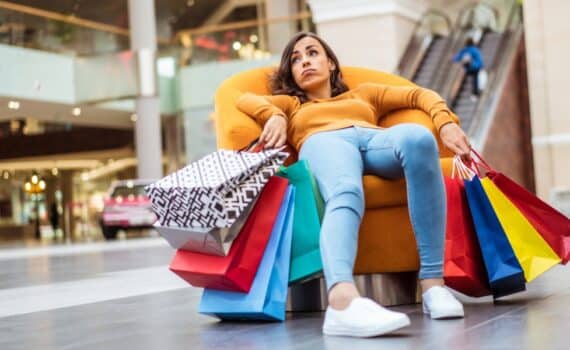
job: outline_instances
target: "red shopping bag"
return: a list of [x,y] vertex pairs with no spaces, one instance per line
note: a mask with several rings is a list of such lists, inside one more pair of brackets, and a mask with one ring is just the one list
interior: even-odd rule
[[275,221],[287,189],[288,183],[286,179],[274,176],[267,183],[246,222],[234,242],[227,256],[219,256],[209,255],[187,251],[178,250],[170,265],[169,269],[194,286],[215,289],[233,291],[249,292],[251,286],[267,244]]
[[491,294],[486,272],[468,203],[464,185],[463,178],[451,176],[453,178],[445,177],[445,182],[447,202],[447,213],[445,247],[444,268],[444,279],[447,286],[468,296],[479,297]]

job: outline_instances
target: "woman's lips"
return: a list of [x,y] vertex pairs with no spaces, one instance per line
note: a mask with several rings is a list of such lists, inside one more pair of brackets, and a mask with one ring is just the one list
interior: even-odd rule
[[308,70],[304,70],[302,73],[302,75],[303,77],[317,72],[316,71],[315,69],[306,69]]

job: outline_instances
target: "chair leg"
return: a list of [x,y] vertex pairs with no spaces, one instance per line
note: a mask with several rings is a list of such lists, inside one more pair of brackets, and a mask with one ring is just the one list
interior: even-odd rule
[[[417,272],[398,272],[396,273],[384,273],[378,274],[356,275],[355,280],[356,286],[360,293],[364,296],[372,299],[384,306],[394,306],[399,305],[412,304],[421,302],[421,291],[417,277]],[[326,286],[322,277],[290,286],[287,303],[287,311],[298,312],[307,312],[324,311],[328,304],[327,299]]]

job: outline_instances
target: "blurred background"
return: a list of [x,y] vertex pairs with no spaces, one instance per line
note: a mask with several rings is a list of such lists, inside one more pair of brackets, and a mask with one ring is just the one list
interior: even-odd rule
[[[50,0],[0,1],[0,244],[9,247],[107,240],[156,235],[151,228],[154,218],[143,190],[144,185],[216,149],[212,120],[214,92],[219,84],[234,73],[258,66],[275,65],[286,42],[297,31],[314,31],[323,37],[336,51],[342,64],[362,66],[396,73],[440,93],[459,116],[473,143],[491,164],[568,215],[570,210],[570,119],[565,101],[570,75],[566,59],[570,53],[569,1],[559,0],[537,1],[497,0],[477,1],[413,0],[163,0]],[[466,76],[461,63],[452,63],[452,57],[472,38],[482,53],[488,80],[479,96],[471,96],[471,76]]]

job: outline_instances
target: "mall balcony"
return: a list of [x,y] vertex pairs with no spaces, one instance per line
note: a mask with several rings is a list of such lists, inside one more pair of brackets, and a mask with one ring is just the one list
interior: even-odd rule
[[[323,278],[319,277],[290,286],[285,322],[225,322],[197,313],[203,290],[188,284],[168,269],[175,251],[152,226],[156,220],[143,187],[217,150],[214,97],[219,86],[234,74],[257,68],[278,65],[285,43],[298,31],[315,31],[333,47],[343,65],[364,67],[395,74],[439,93],[457,114],[474,147],[497,169],[565,215],[570,215],[570,120],[567,116],[566,90],[570,78],[567,67],[570,3],[565,1],[513,0],[457,1],[423,0],[365,0],[356,2],[321,0],[54,0],[0,0],[0,263],[0,349],[307,349],[385,348],[404,349],[568,349],[565,330],[570,319],[570,269],[559,264],[528,284],[526,290],[497,300],[489,296],[475,298],[453,292],[465,305],[466,318],[436,321],[423,314],[416,271],[357,275],[360,292],[410,317],[412,325],[389,335],[365,339],[324,336],[321,331],[327,300]],[[480,96],[473,98],[469,92],[472,82],[460,65],[450,61],[468,38],[474,39],[484,58],[488,80]]]

